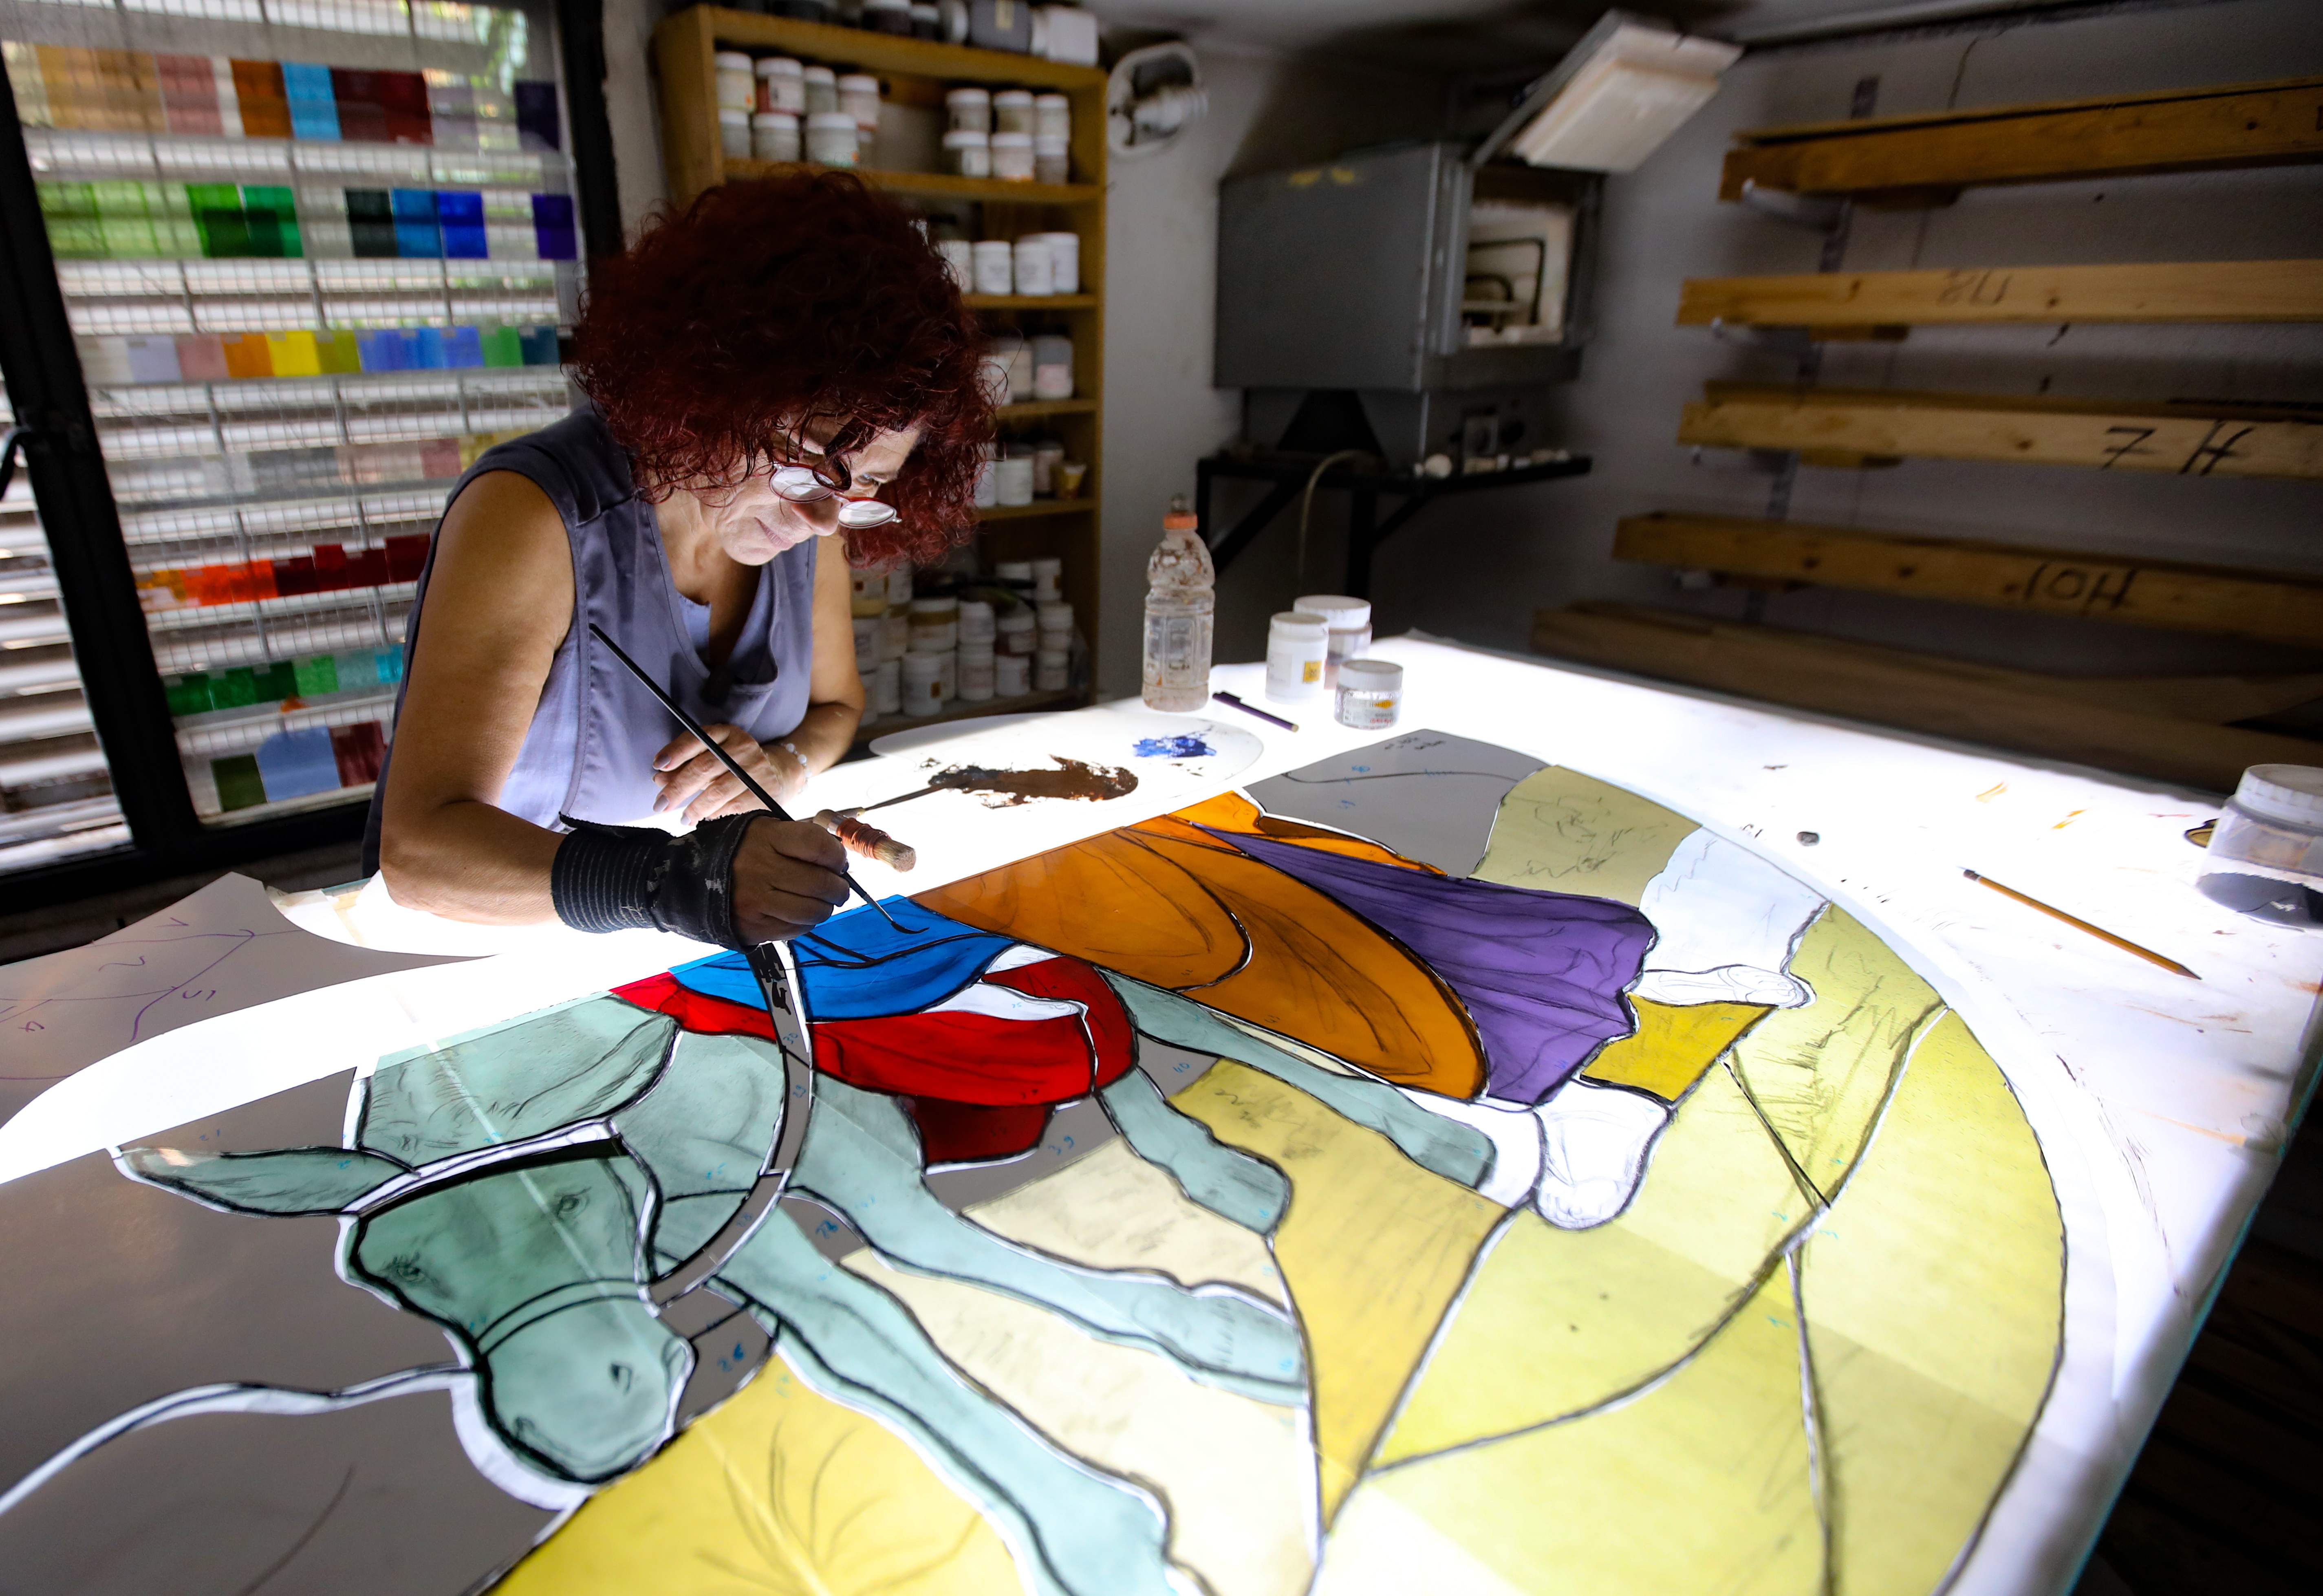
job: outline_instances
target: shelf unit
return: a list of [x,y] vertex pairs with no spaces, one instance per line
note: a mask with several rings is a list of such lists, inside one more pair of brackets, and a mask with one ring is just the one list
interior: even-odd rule
[[[967,294],[965,300],[995,332],[1037,325],[1060,327],[1073,341],[1078,398],[999,407],[996,417],[1003,436],[1050,434],[1089,470],[1078,497],[980,511],[978,546],[985,562],[1054,556],[1064,561],[1062,592],[1095,659],[1099,592],[1106,157],[1104,71],[1032,57],[696,5],[666,17],[654,32],[655,66],[661,89],[665,158],[672,202],[680,207],[720,182],[824,170],[816,166],[728,159],[721,153],[716,114],[714,54],[722,50],[782,55],[877,76],[882,83],[883,123],[868,164],[850,170],[869,185],[909,200],[933,216],[960,221],[975,238],[1009,238],[1034,231],[1070,231],[1079,235],[1081,292],[1053,297]],[[1051,185],[966,178],[912,167],[934,166],[947,88],[962,84],[1062,93],[1071,104],[1070,182]],[[1087,702],[1087,691],[955,707],[959,717]],[[888,720],[876,729],[932,723]]]

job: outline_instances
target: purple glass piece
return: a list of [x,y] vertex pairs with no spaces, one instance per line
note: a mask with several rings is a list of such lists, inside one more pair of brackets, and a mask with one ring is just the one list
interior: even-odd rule
[[1656,932],[1638,910],[1612,900],[1526,889],[1399,867],[1245,834],[1212,831],[1214,835],[1325,894],[1401,942],[1450,987],[1468,1011],[1483,1045],[1487,1070],[1486,1096],[1536,1105],[1560,1087],[1607,1041],[1630,1033],[1635,1024],[1623,992],[1635,982]]

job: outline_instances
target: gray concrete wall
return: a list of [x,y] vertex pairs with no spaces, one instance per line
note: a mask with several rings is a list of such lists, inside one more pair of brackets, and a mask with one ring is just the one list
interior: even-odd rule
[[[1415,626],[1490,645],[1522,647],[1536,607],[1610,598],[1736,614],[1739,593],[1676,593],[1664,572],[1611,562],[1609,542],[1619,517],[1659,508],[1763,515],[1770,480],[1731,454],[1694,459],[1674,441],[1681,407],[1710,379],[1787,381],[1791,361],[1672,324],[1685,277],[1815,271],[1821,238],[1715,199],[1721,159],[1734,128],[1844,117],[1857,81],[1877,75],[1880,114],[2288,77],[2323,70],[2323,6],[2313,0],[2228,0],[2191,9],[2125,10],[2080,21],[1751,56],[1730,73],[1722,96],[1635,174],[1610,180],[1596,335],[1580,379],[1564,397],[1563,444],[1596,456],[1591,477],[1445,503],[1427,510],[1382,554],[1376,583],[1382,630]],[[1790,511],[1795,519],[2323,573],[2323,486],[2300,482],[2098,473],[2087,470],[1914,461],[1887,471],[1802,471]],[[2323,167],[1977,189],[1941,211],[1857,214],[1843,264],[1850,269],[2312,257],[2323,252]],[[2323,327],[2043,327],[1914,331],[1904,345],[1831,347],[1821,377],[1826,384],[2156,399],[2323,399]],[[2118,626],[1811,589],[1770,601],[1769,622],[2063,672],[2124,673],[2264,666],[2291,658],[2283,651]]]

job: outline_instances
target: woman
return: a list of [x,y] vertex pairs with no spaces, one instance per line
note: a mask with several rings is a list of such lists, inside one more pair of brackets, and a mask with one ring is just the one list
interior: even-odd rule
[[374,793],[365,852],[398,903],[464,921],[515,925],[556,917],[585,931],[650,924],[733,948],[788,936],[818,923],[846,898],[840,846],[817,826],[774,821],[588,632],[600,625],[781,802],[846,752],[865,703],[853,657],[848,565],[935,557],[974,528],[973,486],[992,415],[977,377],[982,335],[945,268],[906,212],[849,176],[723,185],[651,228],[624,257],[597,264],[576,339],[575,378],[592,405],[562,422],[486,452],[455,486],[418,585],[391,757]]

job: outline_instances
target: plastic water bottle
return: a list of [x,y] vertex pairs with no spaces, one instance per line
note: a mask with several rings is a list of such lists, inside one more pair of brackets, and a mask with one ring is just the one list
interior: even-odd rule
[[1180,713],[1201,710],[1208,702],[1215,608],[1215,569],[1208,549],[1198,535],[1198,523],[1182,495],[1172,498],[1162,542],[1149,560],[1143,672],[1143,702],[1149,709]]

